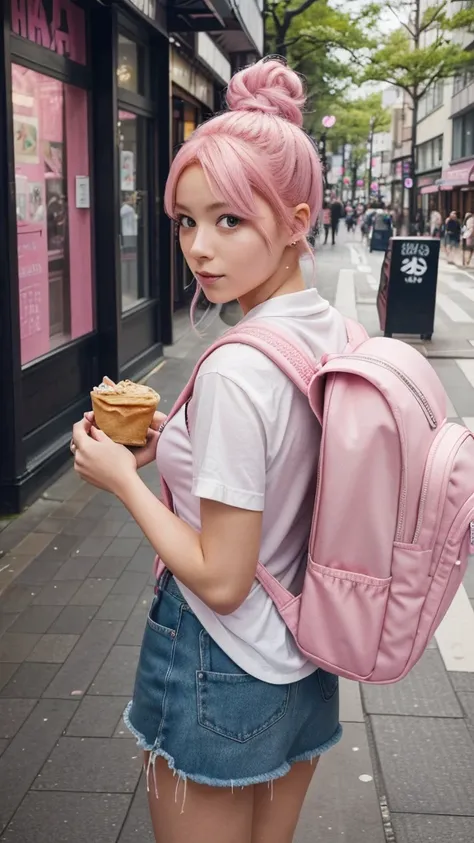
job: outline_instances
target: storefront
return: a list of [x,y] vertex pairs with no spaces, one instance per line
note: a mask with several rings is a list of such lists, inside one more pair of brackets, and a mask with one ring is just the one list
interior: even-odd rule
[[430,173],[416,178],[416,185],[418,197],[417,204],[422,213],[426,226],[429,220],[430,214],[433,210],[441,210],[441,203],[439,197],[439,188],[437,183],[441,175],[441,171],[434,171]]
[[[10,187],[0,191],[0,444],[0,513],[18,512],[34,498],[68,460],[71,426],[90,405],[90,389],[106,374],[113,378],[142,378],[161,356],[163,344],[172,343],[174,302],[185,294],[184,268],[178,268],[171,227],[163,208],[163,194],[173,146],[180,143],[216,107],[223,86],[222,67],[231,68],[228,59],[203,30],[221,30],[228,53],[244,49],[258,57],[263,30],[259,0],[218,0],[212,5],[203,0],[166,2],[162,0],[5,0],[0,9],[0,184]],[[203,57],[199,46],[207,41],[207,54]],[[181,40],[187,59],[178,50]]]
[[3,37],[0,58],[0,179],[12,189],[0,191],[0,353],[2,359],[0,433],[0,512],[15,512],[23,507],[67,457],[71,426],[89,406],[89,390],[105,373],[113,378],[142,376],[161,354],[162,343],[171,339],[170,229],[159,209],[169,158],[168,44],[155,2],[110,7],[84,0],[14,0],[2,9]]
[[441,173],[441,177],[437,183],[442,195],[442,205],[441,211],[447,214],[453,210],[457,211],[462,219],[467,212],[474,213],[474,159],[469,159],[452,165]]

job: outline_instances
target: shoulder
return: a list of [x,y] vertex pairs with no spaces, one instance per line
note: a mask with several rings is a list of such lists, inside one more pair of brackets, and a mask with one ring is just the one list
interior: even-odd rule
[[267,390],[277,385],[281,387],[288,383],[291,387],[291,382],[265,354],[249,345],[241,343],[229,343],[214,350],[201,365],[198,374],[198,379],[204,378],[208,375],[213,374],[229,380],[245,391],[266,386]]

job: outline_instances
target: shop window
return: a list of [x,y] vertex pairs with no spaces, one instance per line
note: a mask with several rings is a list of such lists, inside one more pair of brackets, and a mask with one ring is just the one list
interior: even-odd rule
[[147,146],[147,118],[119,109],[118,130],[119,139],[120,187],[120,234],[122,310],[126,310],[149,296],[148,271],[148,246],[149,238],[147,164],[148,153]]
[[143,64],[144,52],[140,44],[119,33],[118,42],[117,75],[117,83],[119,88],[139,94],[144,94],[144,68]]
[[12,69],[12,88],[20,314],[21,356],[23,365],[67,342],[90,332],[94,328],[91,259],[91,232],[88,141],[88,101],[86,91],[64,83],[32,70],[13,64]]

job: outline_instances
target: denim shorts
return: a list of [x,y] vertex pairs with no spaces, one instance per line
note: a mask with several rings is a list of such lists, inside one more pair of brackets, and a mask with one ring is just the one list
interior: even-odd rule
[[235,664],[210,637],[186,603],[173,577],[167,571],[158,584],[147,620],[138,666],[133,697],[124,714],[124,720],[142,749],[150,752],[150,765],[161,755],[180,779],[221,787],[241,787],[274,780],[287,774],[292,764],[312,759],[327,751],[340,740],[338,677],[321,670],[289,686],[269,684],[249,675]]

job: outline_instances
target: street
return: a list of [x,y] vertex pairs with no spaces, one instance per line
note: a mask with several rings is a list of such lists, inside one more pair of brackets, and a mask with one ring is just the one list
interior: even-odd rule
[[[122,723],[121,714],[130,697],[146,613],[152,596],[152,548],[118,500],[83,483],[70,468],[22,516],[0,523],[0,836],[10,843],[154,843],[148,816],[140,753]],[[474,834],[474,564],[472,559],[465,582],[429,649],[408,678],[393,686],[367,687],[341,680],[341,718],[345,733],[342,742],[321,761],[305,805],[295,840],[299,843],[473,843]],[[440,264],[435,330],[431,344],[411,339],[430,360],[450,396],[448,416],[474,429],[474,273],[448,265],[443,257]],[[359,319],[373,336],[380,334],[375,301],[383,254],[369,253],[356,233],[353,238],[341,230],[337,246],[318,246],[316,258],[317,286],[347,316]],[[223,326],[219,319],[200,340],[180,315],[178,339],[146,381],[162,395],[160,407],[166,413],[184,384],[200,352]],[[150,486],[158,492],[158,479],[153,465],[142,472]]]

